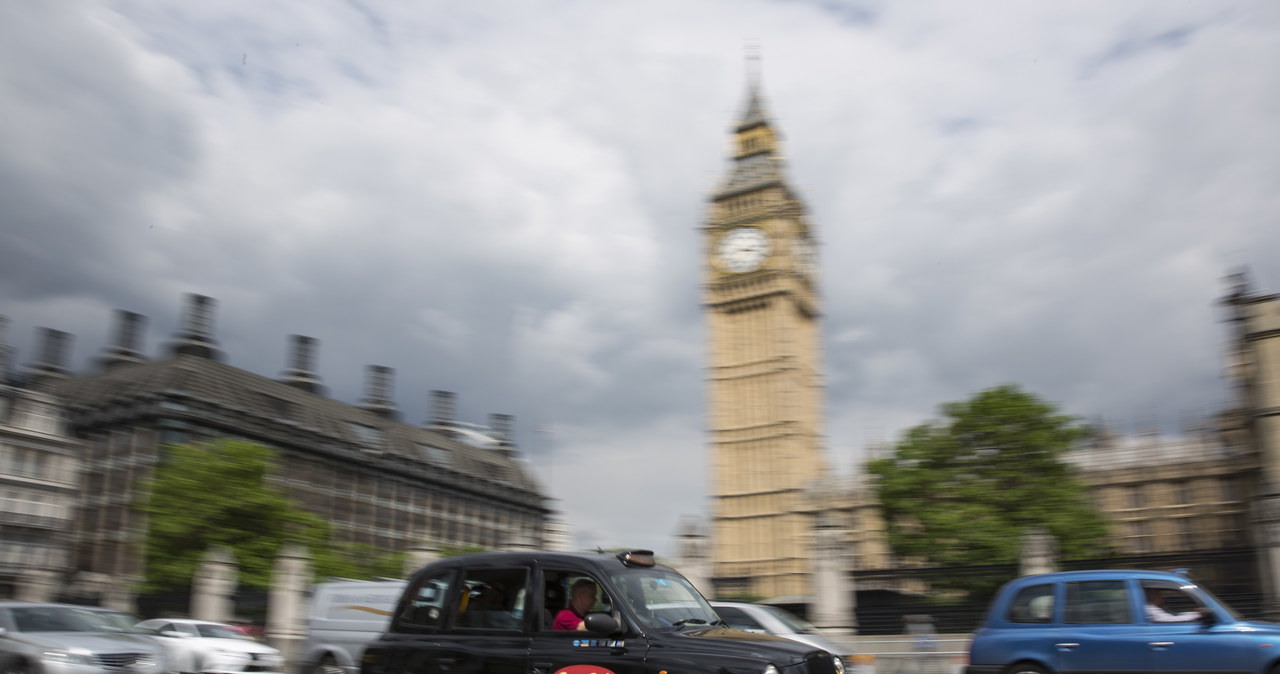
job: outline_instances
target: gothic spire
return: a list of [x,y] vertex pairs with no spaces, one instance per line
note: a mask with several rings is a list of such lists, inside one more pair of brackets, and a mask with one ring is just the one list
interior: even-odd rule
[[735,129],[733,164],[726,179],[716,194],[717,200],[777,183],[785,183],[785,166],[778,148],[779,137],[769,119],[760,82],[759,61],[758,53],[748,52],[746,105]]
[[753,45],[748,47],[746,70],[747,70],[748,90],[747,102],[737,130],[741,132],[758,125],[769,123],[761,92],[761,76],[760,55],[758,46]]

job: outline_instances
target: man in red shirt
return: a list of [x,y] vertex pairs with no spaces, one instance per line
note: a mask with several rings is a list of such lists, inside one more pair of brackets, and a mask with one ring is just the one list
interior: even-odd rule
[[572,584],[569,607],[562,610],[556,615],[553,625],[553,630],[585,630],[584,620],[586,615],[594,605],[596,600],[597,585],[593,580],[586,578],[580,578]]

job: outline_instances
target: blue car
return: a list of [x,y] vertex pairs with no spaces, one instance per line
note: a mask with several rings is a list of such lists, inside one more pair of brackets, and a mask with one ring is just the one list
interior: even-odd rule
[[1183,574],[1153,571],[1101,570],[1054,573],[1021,577],[1002,586],[971,643],[970,660],[964,674],[1070,674],[1080,672],[1232,672],[1260,674],[1280,674],[1280,625],[1246,621]]

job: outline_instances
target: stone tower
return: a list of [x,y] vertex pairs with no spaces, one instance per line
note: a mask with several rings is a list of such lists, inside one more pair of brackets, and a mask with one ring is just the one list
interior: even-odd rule
[[1262,293],[1253,290],[1245,272],[1232,275],[1230,291],[1224,300],[1234,332],[1227,370],[1232,392],[1232,409],[1226,414],[1228,440],[1252,447],[1262,465],[1252,505],[1254,542],[1257,546],[1263,590],[1268,602],[1264,610],[1269,619],[1280,619],[1280,294]]
[[821,379],[820,320],[815,233],[800,199],[787,181],[778,132],[767,115],[757,76],[749,82],[745,109],[734,130],[731,168],[713,196],[703,231],[705,263],[704,310],[707,322],[709,355],[707,382],[712,514],[713,593],[720,597],[750,595],[764,598],[808,593],[813,505],[806,492],[826,473],[823,443],[823,388]]

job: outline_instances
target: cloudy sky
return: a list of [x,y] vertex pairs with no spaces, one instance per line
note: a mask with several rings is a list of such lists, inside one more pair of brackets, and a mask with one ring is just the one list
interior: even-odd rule
[[148,315],[145,350],[154,357],[181,323],[184,292],[217,298],[216,338],[234,366],[273,377],[285,368],[288,334],[319,339],[318,369],[334,398],[359,400],[365,364],[395,367],[395,396],[407,422],[426,418],[430,389],[456,391],[462,419],[482,423],[492,411],[514,414],[521,444],[584,546],[648,546],[668,555],[680,517],[705,512],[700,227],[709,194],[726,168],[730,127],[744,103],[746,45],[758,44],[767,106],[784,134],[792,181],[805,197],[823,246],[829,454],[834,471],[850,473],[867,449],[936,414],[938,404],[1013,381],[1077,414],[1125,425],[1211,411],[1223,404],[1221,297],[1227,272],[1246,265],[1261,289],[1280,290],[1280,5],[1272,0],[890,2],[724,0],[564,1],[40,2],[0,0],[0,306],[19,365],[35,361],[34,332],[41,325],[74,333],[72,366],[82,371],[110,340],[113,309]]

